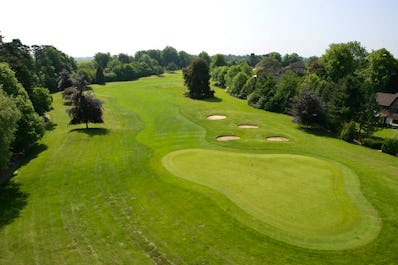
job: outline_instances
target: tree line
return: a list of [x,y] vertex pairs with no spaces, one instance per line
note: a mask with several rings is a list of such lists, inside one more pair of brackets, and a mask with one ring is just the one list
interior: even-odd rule
[[347,140],[352,141],[354,137],[369,136],[377,129],[379,108],[375,97],[375,92],[398,93],[398,62],[390,52],[384,48],[369,52],[357,41],[345,43],[331,44],[324,54],[320,57],[303,58],[295,53],[283,55],[274,52],[261,56],[251,55],[247,61],[234,65],[227,66],[227,64],[212,67],[212,78],[216,85],[224,89],[232,96],[247,100],[248,104],[256,108],[274,112],[290,114],[294,115],[294,120],[306,126],[315,126],[325,128],[346,139],[342,134],[350,128],[352,137],[348,137]]

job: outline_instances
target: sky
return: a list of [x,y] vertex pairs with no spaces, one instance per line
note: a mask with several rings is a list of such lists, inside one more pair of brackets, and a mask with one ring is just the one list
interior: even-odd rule
[[5,37],[4,42],[19,38],[25,45],[52,45],[69,55],[76,57],[89,57],[98,52],[123,53],[134,55],[137,50],[162,49],[168,45],[195,55],[203,51],[213,55],[217,53],[243,55],[253,53],[260,55],[275,51],[283,54],[295,52],[304,57],[323,55],[330,44],[357,40],[369,51],[385,48],[398,58],[398,0],[194,0],[146,0],[142,1],[130,0],[4,0],[1,4],[0,27],[1,34]]

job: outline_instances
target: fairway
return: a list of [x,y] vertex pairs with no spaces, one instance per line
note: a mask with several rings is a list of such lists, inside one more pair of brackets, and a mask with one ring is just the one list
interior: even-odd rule
[[168,170],[177,176],[209,187],[225,195],[233,202],[253,216],[269,225],[267,233],[281,240],[304,247],[319,249],[343,249],[356,247],[366,244],[376,237],[380,229],[380,223],[376,212],[360,193],[357,176],[345,168],[317,159],[303,156],[278,154],[258,155],[226,152],[198,149],[189,149],[173,152],[164,157],[163,163]]
[[[101,86],[92,86],[94,95],[104,101],[104,124],[89,124],[89,129],[79,126],[68,126],[68,117],[60,93],[53,94],[55,108],[50,112],[52,127],[22,164],[10,182],[0,187],[0,265],[31,264],[49,265],[92,264],[203,264],[252,265],[395,264],[398,259],[398,161],[395,157],[336,139],[325,133],[303,129],[291,122],[291,117],[259,110],[248,106],[246,101],[231,97],[223,90],[214,87],[216,99],[210,100],[193,100],[184,96],[185,89],[181,72],[126,82],[116,82]],[[235,136],[239,140],[217,141],[218,136]],[[208,120],[211,115],[225,116],[224,120]],[[258,128],[239,128],[239,125],[254,125]],[[286,141],[267,141],[272,136]]]

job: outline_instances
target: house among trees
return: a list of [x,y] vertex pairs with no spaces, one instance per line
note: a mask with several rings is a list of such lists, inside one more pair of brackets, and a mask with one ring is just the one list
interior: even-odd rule
[[393,127],[398,127],[398,93],[393,94],[389,93],[384,93],[378,92],[380,93],[376,93],[376,100],[380,107],[380,117],[382,121],[383,125],[385,125]]

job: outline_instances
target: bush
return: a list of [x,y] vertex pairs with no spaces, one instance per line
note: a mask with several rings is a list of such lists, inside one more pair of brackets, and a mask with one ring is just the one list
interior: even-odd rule
[[389,138],[384,141],[384,142],[381,149],[382,151],[382,152],[390,154],[396,156],[398,156],[398,138]]
[[365,138],[361,140],[363,146],[373,149],[380,150],[382,147],[384,140],[382,139],[369,138]]
[[31,96],[31,100],[34,108],[37,113],[41,116],[46,112],[50,111],[51,109],[52,101],[53,101],[48,89],[47,88],[39,87],[35,87],[32,92]]
[[356,126],[355,122],[351,121],[352,122],[344,123],[344,124],[342,129],[340,133],[340,139],[341,139],[347,142],[353,142],[353,141],[355,138],[357,133],[356,130]]

